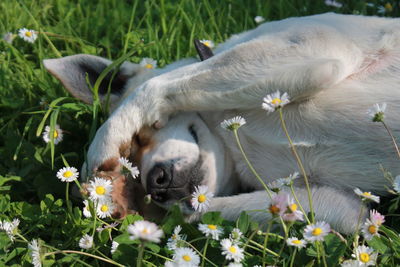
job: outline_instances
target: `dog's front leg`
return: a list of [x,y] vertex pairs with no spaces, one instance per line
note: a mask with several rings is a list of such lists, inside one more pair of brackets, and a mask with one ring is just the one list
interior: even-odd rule
[[[352,233],[355,231],[362,202],[351,194],[333,189],[325,186],[326,187],[312,187],[312,197],[316,220],[322,220],[328,222],[335,231],[346,233]],[[268,210],[271,200],[265,191],[256,191],[254,192],[225,197],[217,197],[212,199],[209,211],[219,211],[224,218],[230,220],[236,220],[242,211],[247,211],[252,218],[262,224],[266,224],[272,217]],[[304,188],[295,188],[296,194],[305,211],[309,213],[309,204],[307,196],[307,190]],[[188,221],[194,221],[199,219],[202,214],[193,214]],[[264,210],[264,212],[256,211],[254,210]],[[362,215],[365,216],[366,212]]]

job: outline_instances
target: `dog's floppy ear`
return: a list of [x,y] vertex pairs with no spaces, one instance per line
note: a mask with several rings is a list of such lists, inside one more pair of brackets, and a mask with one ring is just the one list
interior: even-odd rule
[[[101,57],[83,54],[79,54],[56,59],[47,59],[43,61],[45,68],[54,76],[59,79],[66,89],[75,97],[89,104],[93,102],[93,93],[90,87],[87,85],[87,79],[93,87],[100,74],[106,67],[112,63],[111,61]],[[125,90],[126,81],[141,69],[138,64],[124,62],[120,67],[117,72],[113,71],[109,72],[102,81],[97,92],[102,100],[106,96],[110,84],[111,101],[118,100]]]

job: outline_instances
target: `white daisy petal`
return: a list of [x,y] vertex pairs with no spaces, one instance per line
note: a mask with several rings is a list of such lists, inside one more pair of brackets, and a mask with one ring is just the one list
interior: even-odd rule
[[18,31],[18,33],[19,37],[23,39],[25,41],[32,43],[34,43],[37,38],[37,33],[33,30],[29,30],[25,28],[23,28]]
[[215,46],[213,41],[204,39],[203,40],[199,40],[200,42],[211,49],[215,47],[213,46]]
[[240,116],[237,116],[230,119],[226,120],[225,120],[220,124],[222,128],[226,129],[227,130],[236,130],[245,124],[246,124],[246,120]]
[[254,19],[254,21],[258,24],[259,24],[265,21],[265,18],[261,16],[256,16]]
[[300,249],[305,247],[307,243],[305,240],[296,238],[297,237],[291,237],[286,240],[286,242],[288,246],[292,246],[296,247]]
[[399,175],[395,177],[393,184],[393,189],[398,193],[400,193],[400,175]]
[[76,180],[78,178],[79,174],[78,170],[76,168],[72,167],[64,167],[58,171],[56,175],[61,181],[66,182],[72,182]]
[[177,248],[174,253],[173,258],[175,265],[175,266],[186,267],[191,267],[198,266],[200,263],[200,258],[193,249],[186,247],[182,247],[184,248]]
[[38,241],[39,240],[34,239],[29,243],[28,244],[28,249],[30,250],[30,254],[32,259],[32,263],[34,267],[40,267],[42,266],[41,262],[40,247]]
[[357,260],[361,267],[362,266],[372,266],[376,264],[377,255],[372,248],[369,247],[364,245],[360,245],[355,249],[355,253],[352,256]]
[[200,224],[199,223],[198,228],[205,236],[210,237],[215,240],[219,240],[220,235],[222,235],[223,231],[219,226],[212,224]]
[[88,218],[92,217],[89,206],[89,204],[88,200],[84,200],[83,203],[84,203],[83,214],[86,218]]
[[115,206],[111,199],[104,199],[98,201],[96,207],[96,212],[98,217],[101,218],[111,217],[112,213],[114,212]]
[[379,226],[373,223],[372,223],[370,219],[367,219],[363,226],[362,227],[361,231],[363,235],[366,240],[370,240],[375,236],[379,236],[378,229],[379,231]]
[[110,249],[111,254],[114,254],[117,249],[119,245],[119,243],[115,241],[112,241],[111,251]]
[[370,193],[372,192],[364,192],[359,189],[360,188],[355,188],[354,191],[356,194],[362,198],[362,200],[367,201],[373,201],[377,203],[381,202],[380,201],[380,197],[374,195]]
[[173,251],[180,247],[184,245],[184,241],[186,240],[186,235],[180,234],[180,232],[182,229],[183,228],[179,225],[177,225],[174,229],[173,233],[169,239],[168,238],[167,245],[168,249]]
[[157,243],[161,242],[160,241],[160,239],[163,235],[163,231],[154,223],[147,221],[143,220],[139,220],[128,226],[128,232],[131,236],[129,237],[133,240],[138,239],[145,241],[149,241]]
[[384,119],[384,114],[386,110],[387,105],[386,103],[382,103],[381,105],[377,103],[375,103],[371,109],[369,109],[367,113],[370,117],[373,122],[382,122]]
[[133,178],[137,178],[140,173],[137,167],[136,166],[132,166],[132,164],[127,158],[121,157],[120,157],[118,161],[122,165],[122,169],[123,173],[127,173],[131,174]]
[[226,239],[222,239],[220,243],[222,248],[222,255],[225,255],[225,258],[228,260],[233,260],[236,262],[240,262],[243,260],[244,256],[244,250],[241,248],[236,244],[232,242],[232,240],[225,238]]
[[148,69],[153,69],[157,68],[157,61],[151,58],[143,58],[140,63],[139,63],[141,67]]
[[[62,141],[63,137],[63,132],[59,125],[55,125],[55,128],[53,134],[54,139],[54,143],[55,145]],[[51,142],[51,138],[50,131],[51,130],[50,126],[46,126],[45,129],[45,130],[42,135],[43,139],[46,143],[50,143]]]
[[87,234],[85,234],[79,241],[79,247],[83,249],[90,249],[93,245],[93,237]]
[[204,212],[209,208],[210,202],[213,196],[213,193],[208,191],[208,187],[204,185],[200,185],[195,188],[195,192],[192,193],[192,196],[191,203],[194,209],[199,212]]
[[95,177],[93,181],[92,179],[88,187],[89,197],[92,201],[102,200],[106,200],[110,198],[111,198],[111,193],[113,188],[110,180],[102,179],[104,178]]
[[323,241],[325,236],[329,234],[330,230],[330,227],[328,223],[321,221],[319,222],[314,223],[316,224],[307,225],[305,229],[304,228],[304,233],[303,235],[306,240],[310,242],[321,241]]
[[289,97],[287,93],[283,93],[282,96],[279,90],[274,93],[270,94],[263,98],[263,101],[262,108],[266,110],[268,113],[273,112],[279,108],[281,108],[289,103],[290,103]]

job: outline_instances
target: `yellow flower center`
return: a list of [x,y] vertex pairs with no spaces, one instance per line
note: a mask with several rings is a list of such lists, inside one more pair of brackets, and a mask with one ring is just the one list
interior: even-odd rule
[[212,224],[209,224],[208,227],[210,230],[216,230],[217,228],[217,226]]
[[314,236],[318,236],[323,233],[322,229],[317,227],[318,228],[316,228],[312,231],[312,235]]
[[25,34],[25,36],[30,37],[32,36],[32,33],[30,31],[26,31]]
[[182,256],[182,259],[187,262],[190,262],[191,261],[191,257],[189,255],[186,255]]
[[282,100],[278,98],[276,98],[272,100],[271,103],[275,105],[277,105],[281,104]]
[[370,258],[369,254],[364,252],[362,253],[360,253],[359,258],[360,261],[364,263],[365,263],[369,262]]
[[177,235],[175,234],[174,234],[170,237],[174,240],[177,239]]
[[298,207],[297,204],[293,203],[294,204],[289,205],[289,209],[293,212],[295,212],[296,211]]
[[73,176],[73,172],[69,170],[67,171],[62,175],[66,178],[68,178]]
[[369,233],[374,234],[378,233],[377,232],[377,230],[376,226],[372,225],[371,224],[368,228]]
[[279,207],[278,207],[275,205],[271,205],[269,208],[269,209],[272,214],[278,214],[280,210]]
[[237,250],[234,246],[230,246],[228,250],[232,253],[234,254],[238,251]]
[[102,186],[97,186],[95,191],[97,191],[95,192],[99,195],[104,195],[106,192],[105,188]]
[[204,194],[200,194],[198,197],[198,202],[201,203],[205,202],[207,198],[206,197]]
[[364,191],[363,196],[368,197],[372,196],[371,195],[371,193],[369,192],[365,192]]
[[299,240],[293,240],[292,243],[297,245],[302,243],[301,242],[300,240]]
[[107,212],[108,210],[108,206],[106,205],[102,205],[100,209],[101,209],[102,212]]
[[57,130],[54,130],[53,135],[53,136],[55,140],[58,136],[58,134]]
[[141,232],[144,234],[148,234],[149,232],[147,228],[144,228]]
[[153,65],[149,63],[148,62],[145,66],[145,68],[150,69],[154,68],[153,67]]
[[204,41],[203,44],[208,47],[212,46],[210,45],[212,44],[208,41]]

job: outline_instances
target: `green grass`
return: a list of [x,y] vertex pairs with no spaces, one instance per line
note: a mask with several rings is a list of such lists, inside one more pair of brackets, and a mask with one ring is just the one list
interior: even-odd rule
[[[51,253],[60,250],[81,250],[78,246],[78,241],[84,233],[92,233],[101,223],[82,217],[80,200],[66,201],[66,184],[60,182],[55,176],[56,171],[65,165],[64,158],[70,166],[80,167],[84,161],[86,151],[94,129],[107,118],[106,110],[95,111],[99,106],[84,104],[70,97],[59,82],[45,71],[42,60],[81,53],[97,55],[115,60],[131,53],[129,61],[138,62],[144,57],[156,58],[160,67],[182,58],[196,56],[192,39],[210,39],[219,44],[231,35],[255,27],[254,17],[260,15],[269,20],[334,11],[339,13],[377,15],[378,5],[384,5],[387,1],[369,1],[373,6],[367,6],[364,1],[350,0],[340,9],[326,6],[323,1],[303,0],[247,0],[216,1],[210,0],[178,0],[174,1],[158,0],[141,1],[105,0],[96,1],[84,0],[48,0],[24,1],[2,0],[0,4],[0,35],[9,32],[17,33],[20,28],[34,29],[42,32],[33,45],[16,37],[12,44],[0,41],[0,220],[11,220],[18,217],[21,221],[15,242],[11,242],[5,233],[0,231],[0,266],[30,266],[31,257],[25,240],[41,239],[45,266],[109,266],[107,262],[88,256],[75,253]],[[262,263],[263,257],[267,265],[289,266],[294,250],[285,246],[280,235],[270,235],[267,246],[273,253],[264,250],[264,234],[257,234],[259,226],[244,215],[236,222],[225,221],[213,212],[203,217],[202,222],[223,225],[226,234],[236,225],[246,234],[246,259],[242,264],[249,266]],[[108,258],[125,265],[134,265],[138,252],[138,242],[129,240],[125,227],[140,217],[128,216],[114,231],[109,229],[95,235],[95,248],[86,252],[104,258]],[[393,266],[400,263],[400,247],[397,209],[399,196],[383,202],[379,209],[384,214],[390,213],[381,238],[367,243],[379,253],[379,266]],[[196,224],[185,224],[179,211],[174,209],[160,225],[168,238],[175,225],[182,224],[185,232],[198,250],[203,251],[206,240],[197,229]],[[341,260],[352,258],[352,237],[347,237],[347,244],[331,233],[325,240],[324,246],[329,266],[337,265]],[[149,243],[144,254],[145,266],[160,266],[173,255],[164,247],[166,239],[159,245]],[[54,125],[58,123],[65,132],[64,140],[56,146],[44,143],[40,135],[44,125]],[[316,245],[297,252],[295,266],[323,266],[322,259],[317,256]],[[220,254],[219,242],[209,241],[206,257],[218,267],[227,263]],[[110,234],[122,244],[115,254],[110,254]],[[398,1],[391,1],[393,10],[384,15],[396,16],[400,14]],[[304,224],[295,224],[290,231],[291,236],[302,231]],[[272,254],[280,253],[278,258]]]

